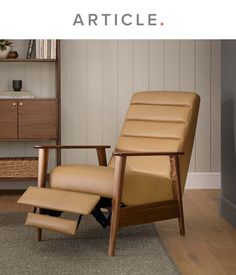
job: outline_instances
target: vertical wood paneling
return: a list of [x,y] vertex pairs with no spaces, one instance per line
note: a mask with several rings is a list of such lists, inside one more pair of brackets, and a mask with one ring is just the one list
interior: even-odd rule
[[10,91],[8,90],[13,88],[11,86],[10,88],[9,71],[9,65],[11,64],[7,63],[1,63],[0,66],[0,91]]
[[22,91],[26,90],[25,89],[25,67],[24,63],[9,63],[9,84],[9,88],[12,92],[13,91],[12,82],[14,80],[22,80]]
[[191,40],[182,40],[184,41],[180,41],[180,74],[179,72],[180,78],[180,90],[187,91],[195,91],[196,87],[195,85],[196,83],[196,73],[195,69],[196,65],[195,50],[195,41]]
[[48,65],[50,69],[49,72],[49,83],[50,97],[56,97],[56,86],[55,88],[56,84],[55,86],[56,82],[56,75],[54,70],[55,66],[55,64],[53,63],[49,63]]
[[179,74],[180,72],[179,67],[180,69],[179,57],[180,59],[179,52],[179,41],[175,40],[171,40],[170,42],[169,40],[165,42],[165,69],[164,67],[165,73],[165,90],[179,90],[180,86],[180,78]]
[[[26,141],[28,142],[23,142],[25,143],[24,150],[24,155],[21,156],[30,157],[36,156],[35,157],[38,155],[38,150],[36,149],[34,149],[34,145],[37,145],[42,143],[39,141]],[[44,143],[45,145],[45,140]]]
[[50,64],[45,63],[41,63],[43,64],[40,64],[40,68],[41,84],[40,97],[45,98],[47,98],[50,93],[50,79],[51,81],[50,75],[51,77],[50,68]]
[[10,40],[12,41],[12,45],[11,46],[13,51],[17,51],[18,55],[23,58],[25,58],[27,53],[28,43],[29,40]]
[[116,144],[118,134],[117,131],[117,72],[118,74],[117,67],[117,41],[103,41],[102,46],[102,104],[103,108],[102,109],[102,131],[103,135],[102,140],[103,144],[107,144],[113,147],[107,151],[107,155],[108,159],[109,159],[114,148]]
[[10,148],[10,143],[6,141],[2,142],[0,142],[0,157],[7,157],[9,156]]
[[201,97],[201,101],[199,114],[198,121],[196,137],[196,172],[207,172],[211,171],[211,143],[210,145],[211,135],[210,131],[211,129],[210,121],[211,111],[211,104],[210,106],[211,95],[211,50],[209,41],[197,41],[196,44],[196,89]]
[[[191,40],[187,41],[180,41],[180,74],[179,72],[180,78],[180,90],[185,91],[196,91],[196,57],[195,52],[196,48],[195,45],[195,41]],[[194,144],[189,169],[191,172],[196,170],[196,146],[194,142]]]
[[[95,41],[89,41],[88,46],[88,78],[87,82],[88,88],[87,93],[88,91],[88,100],[87,104],[88,112],[88,144],[102,144],[102,108],[103,110],[102,101],[102,42],[97,40]],[[95,150],[88,150],[88,162],[90,163],[97,164],[96,155]]]
[[[80,144],[80,140],[78,138],[78,133],[77,128],[81,128],[80,121],[81,121],[78,115],[79,107],[80,95],[80,91],[79,86],[81,82],[80,66],[79,58],[81,53],[80,44],[81,43],[76,43],[76,41],[72,41],[71,44],[71,53],[72,51],[71,60],[71,84],[72,82],[70,93],[70,106],[72,115],[70,119],[70,126],[71,144]],[[84,153],[79,150],[71,150],[69,152],[71,156],[71,163],[78,163],[80,158]],[[71,105],[71,102],[73,102],[73,105]]]
[[[72,82],[73,84],[71,88],[72,90],[72,97],[69,102],[70,106],[73,101],[72,109],[73,107],[73,118],[70,125],[71,133],[73,133],[72,140],[72,144],[87,144],[88,135],[87,126],[88,120],[87,107],[85,103],[87,102],[87,82],[89,78],[88,74],[87,65],[88,58],[87,51],[87,41],[73,41],[72,54],[73,58],[72,63]],[[71,152],[73,163],[87,163],[88,155],[86,150],[72,150]]]
[[220,57],[220,41],[212,41],[211,44],[211,96],[210,100],[211,104],[211,138],[210,142],[211,146],[211,171],[216,172],[220,171],[221,163],[221,152],[220,148],[221,140],[221,129],[220,125],[221,119],[221,100],[220,91],[221,83],[220,78],[221,80],[220,66],[221,62]]
[[163,90],[164,90],[165,83],[164,79],[165,57],[165,43],[164,41],[160,41],[152,40],[153,41],[149,41],[149,76],[148,74],[149,80],[149,89],[154,91]]
[[134,42],[126,40],[124,41],[120,40],[122,41],[118,41],[118,58],[117,56],[118,62],[118,91],[117,104],[118,112],[117,116],[118,122],[118,132],[119,134],[124,120],[124,119],[130,100],[131,96],[133,92],[133,43]]
[[26,64],[25,65],[25,87],[26,91],[31,91],[34,96],[39,98],[41,94],[41,86],[42,80],[41,75],[40,64],[36,63],[28,63]]
[[[114,41],[75,41],[62,41],[62,144],[99,144],[103,143],[115,145],[133,92],[139,90],[195,90],[201,95],[201,105],[195,144],[190,167],[191,171],[204,172],[220,172],[220,41],[163,41],[130,41],[126,40]],[[12,87],[11,83],[12,79],[23,79],[25,89],[32,91],[36,97],[54,97],[55,80],[54,75],[54,64],[8,64],[0,63],[0,90],[7,90]],[[0,156],[30,156],[37,155],[37,151],[32,148],[35,142],[0,142]],[[96,153],[91,151],[70,150],[72,151],[63,151],[62,157],[63,163],[97,163]],[[28,41],[18,43],[19,53],[23,56],[26,52]],[[52,154],[50,166],[51,166],[56,155]]]
[[[71,122],[73,115],[72,108],[73,102],[71,101],[72,79],[71,77],[72,73],[72,69],[71,65],[72,59],[72,41],[64,41],[61,46],[61,53],[62,51],[61,60],[61,72],[62,76],[61,87],[62,92],[61,97],[62,104],[61,105],[61,111],[62,115],[61,120],[61,127],[62,129],[61,134],[62,140],[62,144],[72,144],[72,136],[70,131],[71,129]],[[62,150],[62,163],[71,163],[71,153],[67,150]]]
[[133,59],[134,57],[133,64],[133,92],[149,90],[149,76],[148,78],[149,72],[149,52],[148,41],[144,41],[138,40],[140,41],[134,41],[133,46]]

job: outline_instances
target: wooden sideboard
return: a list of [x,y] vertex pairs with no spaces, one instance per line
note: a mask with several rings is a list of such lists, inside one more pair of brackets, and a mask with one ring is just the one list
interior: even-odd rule
[[10,100],[0,100],[0,108],[1,112],[0,121],[0,139],[56,139],[58,135],[57,118],[57,99],[18,99],[16,100],[12,99]]

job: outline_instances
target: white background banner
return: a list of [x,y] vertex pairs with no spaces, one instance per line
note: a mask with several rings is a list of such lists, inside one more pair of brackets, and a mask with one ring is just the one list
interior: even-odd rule
[[[213,1],[201,0],[196,1],[186,0],[164,0],[160,1],[154,0],[135,1],[121,0],[117,1],[107,0],[69,0],[65,1],[55,0],[12,0],[10,1],[1,1],[1,16],[0,37],[7,38],[39,38],[92,39],[186,39],[231,39],[236,38],[236,29],[235,2],[227,0],[221,1],[217,0]],[[75,21],[77,15],[77,23],[73,25]]]

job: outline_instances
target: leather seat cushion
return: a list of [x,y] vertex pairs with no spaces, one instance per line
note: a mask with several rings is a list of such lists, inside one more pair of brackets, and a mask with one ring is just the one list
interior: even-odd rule
[[[113,185],[114,179],[114,167],[107,167],[88,165],[65,165],[56,167],[52,172],[50,180],[50,188],[75,191],[92,194],[96,194],[108,198],[112,198]],[[126,205],[139,205],[147,203],[150,203],[173,199],[173,193],[170,178],[166,176],[155,175],[126,169],[122,198],[122,202]]]
[[[167,156],[146,156],[142,157],[138,156],[139,157],[128,157],[126,161],[126,169],[147,174],[151,174],[162,177],[169,178],[170,178],[170,173],[171,173],[169,157]],[[110,159],[109,163],[109,167],[115,167],[115,158],[114,156]]]

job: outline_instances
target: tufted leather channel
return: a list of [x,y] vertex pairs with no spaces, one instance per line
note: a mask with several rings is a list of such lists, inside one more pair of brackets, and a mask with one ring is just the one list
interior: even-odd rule
[[[180,157],[180,163],[182,186],[184,188],[190,160],[196,127],[200,98],[196,93],[190,92],[161,92],[154,91],[150,92],[138,92],[133,95],[117,145],[116,150],[134,151],[138,152],[143,151],[157,151],[164,152],[183,151],[184,155]],[[148,157],[128,157],[122,197],[122,202],[127,205],[136,205],[174,199],[173,195],[170,177],[170,165],[168,156],[150,156]],[[114,174],[114,155],[110,161],[108,167],[98,167],[86,165],[66,166],[61,166],[54,169],[51,175],[50,184],[52,188],[84,192],[111,198]]]

